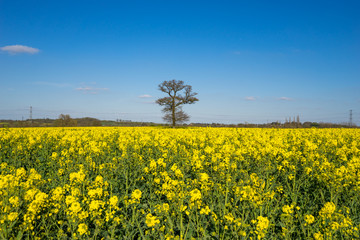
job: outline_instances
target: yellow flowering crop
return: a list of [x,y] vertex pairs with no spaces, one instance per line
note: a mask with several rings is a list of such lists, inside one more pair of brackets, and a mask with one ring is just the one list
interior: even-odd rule
[[226,128],[188,128],[176,129],[151,127],[135,128],[104,127],[80,128],[26,128],[0,129],[0,238],[7,239],[224,239],[360,239],[360,131],[356,129],[248,129]]

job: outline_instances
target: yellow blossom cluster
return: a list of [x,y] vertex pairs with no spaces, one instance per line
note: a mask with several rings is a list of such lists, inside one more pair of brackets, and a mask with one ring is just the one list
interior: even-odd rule
[[5,239],[308,239],[360,239],[360,131],[356,129],[251,129],[229,128],[181,128],[177,129],[150,127],[128,128],[106,127],[80,128],[26,128],[0,129],[0,238]]

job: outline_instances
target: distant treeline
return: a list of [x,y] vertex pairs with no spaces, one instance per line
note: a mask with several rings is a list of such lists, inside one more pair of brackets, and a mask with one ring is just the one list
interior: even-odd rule
[[[51,119],[47,118],[43,119],[21,120],[0,120],[0,127],[58,127],[93,126],[153,126],[161,126],[166,127],[171,125],[168,124],[162,124],[150,122],[138,122],[119,120],[115,121],[107,120],[101,120],[94,118],[89,117],[79,118],[72,118],[68,115],[61,114],[58,119]],[[199,123],[181,124],[177,127],[220,127],[255,128],[324,128],[358,128],[354,123],[351,127],[347,123],[341,124],[319,122],[287,122],[283,123],[277,122],[271,122],[273,123],[260,124],[244,123],[234,124],[212,123]]]
[[302,123],[298,122],[285,122],[287,123],[271,122],[273,123],[259,124],[245,123],[233,124],[211,123],[212,124],[196,123],[192,123],[186,126],[212,127],[221,127],[254,128],[359,128],[354,124],[350,125],[345,123],[343,124],[330,123],[320,122],[321,123],[315,122],[306,122]]
[[58,119],[52,119],[46,118],[42,119],[12,120],[0,120],[0,128],[3,127],[74,127],[79,126],[83,127],[100,126],[164,126],[167,124],[160,124],[149,122],[135,122],[127,120],[128,121],[120,120],[115,121],[107,120],[101,120],[94,118],[89,117],[79,118],[72,118],[68,115],[61,114]]
[[62,127],[83,126],[102,126],[102,124],[100,120],[93,118],[85,117],[87,118],[67,119],[50,119],[48,118],[44,119],[20,120],[0,120],[0,127]]

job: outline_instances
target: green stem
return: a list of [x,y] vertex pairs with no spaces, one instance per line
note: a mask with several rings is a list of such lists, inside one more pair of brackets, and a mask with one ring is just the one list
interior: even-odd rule
[[145,237],[139,223],[137,218],[135,218],[136,220],[137,225],[139,229],[141,235],[144,240],[145,238]]

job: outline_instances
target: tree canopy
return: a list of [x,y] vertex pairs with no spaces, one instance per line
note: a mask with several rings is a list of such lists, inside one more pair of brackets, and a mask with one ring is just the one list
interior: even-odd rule
[[181,80],[175,80],[165,81],[159,84],[159,90],[167,94],[167,97],[160,98],[155,102],[163,107],[163,111],[165,114],[163,118],[165,121],[171,123],[174,128],[176,123],[180,123],[188,121],[190,117],[182,109],[183,104],[192,104],[199,100],[195,97],[198,93],[192,92],[192,86],[183,84],[185,83]]

